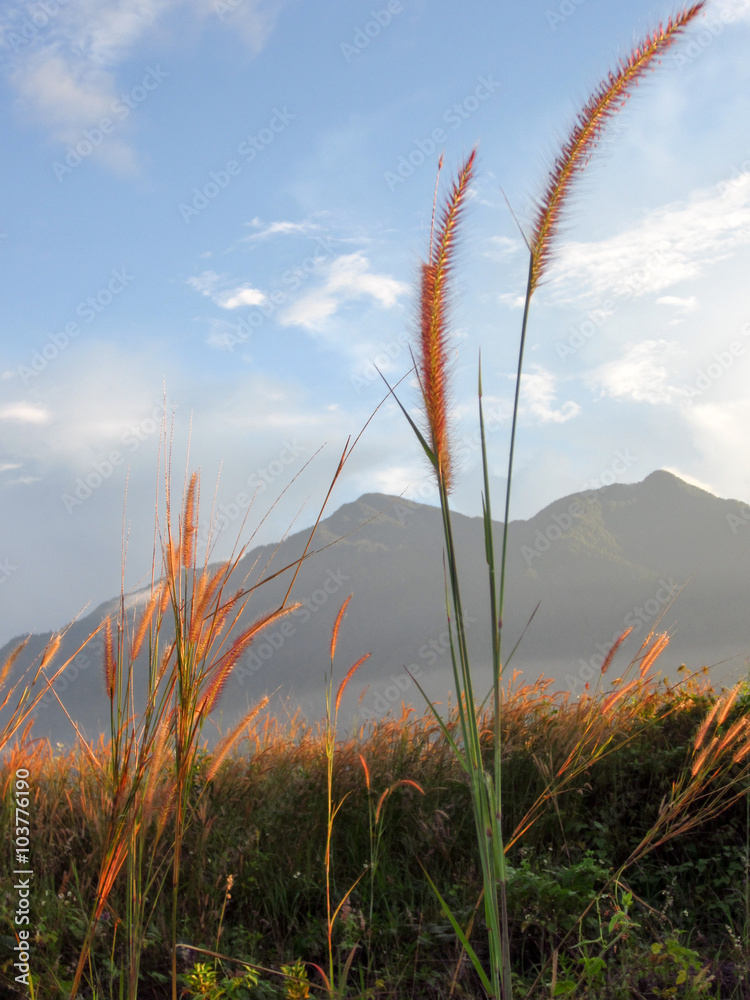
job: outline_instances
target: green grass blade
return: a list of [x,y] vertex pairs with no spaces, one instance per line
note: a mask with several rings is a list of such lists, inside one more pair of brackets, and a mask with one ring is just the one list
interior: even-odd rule
[[492,987],[479,959],[458,922],[446,902],[441,895],[435,884],[420,861],[421,867],[443,910],[471,961],[489,997],[493,995]]

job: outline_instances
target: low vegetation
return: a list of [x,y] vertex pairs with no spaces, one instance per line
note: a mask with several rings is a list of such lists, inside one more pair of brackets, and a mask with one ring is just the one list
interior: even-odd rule
[[[446,736],[432,716],[405,711],[336,741],[331,750],[330,727],[310,728],[297,719],[283,726],[268,716],[248,722],[232,753],[216,768],[216,755],[198,749],[186,810],[177,919],[177,973],[180,997],[287,998],[313,996],[426,998],[481,996],[482,987],[426,876],[434,883],[483,961],[488,957],[469,786]],[[516,994],[525,997],[742,997],[750,995],[750,847],[746,763],[750,689],[746,684],[717,698],[703,676],[672,685],[646,679],[612,707],[604,693],[572,702],[543,682],[506,689],[503,706],[503,827],[507,843],[510,952]],[[2,819],[3,869],[12,871],[12,788],[19,768],[29,772],[34,881],[32,913],[32,996],[48,998],[69,996],[80,954],[87,948],[81,996],[103,998],[122,996],[132,955],[127,923],[134,918],[127,878],[115,879],[90,935],[91,909],[111,845],[111,803],[106,780],[112,748],[56,752],[41,740],[7,752],[0,773],[4,795]],[[172,901],[170,889],[177,818],[174,790],[175,761],[170,753],[152,797],[161,804],[143,838],[144,871],[161,873],[136,889],[144,892],[138,998],[170,996]],[[701,825],[674,830],[661,820],[677,786],[689,779],[704,746],[720,746],[734,729],[746,734],[739,743],[732,737],[728,771],[717,774],[718,758],[707,766],[697,808],[730,806]],[[15,895],[6,879],[2,907],[2,985],[15,987],[11,953]],[[481,716],[482,755],[493,760],[492,718]],[[557,793],[551,785],[563,767],[576,775]],[[718,704],[696,755],[695,747],[707,718]],[[329,761],[335,817],[329,823]],[[459,723],[452,712],[447,729],[455,734]]]

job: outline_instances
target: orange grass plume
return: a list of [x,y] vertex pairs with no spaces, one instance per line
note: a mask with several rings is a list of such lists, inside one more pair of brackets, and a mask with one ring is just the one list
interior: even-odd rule
[[554,162],[546,188],[538,209],[530,242],[531,256],[531,268],[529,294],[533,292],[551,260],[554,241],[573,182],[586,166],[601,138],[608,121],[621,110],[635,87],[648,70],[658,63],[664,53],[705,6],[705,0],[701,0],[672,17],[633,49],[628,57],[600,83],[580,112],[560,152]]
[[450,490],[452,469],[448,433],[448,394],[450,375],[448,361],[449,339],[449,285],[456,249],[456,232],[475,166],[476,150],[473,150],[462,167],[447,199],[438,224],[437,232],[432,233],[428,260],[422,263],[420,273],[418,371],[423,396],[431,446],[437,466],[438,476],[446,490]]

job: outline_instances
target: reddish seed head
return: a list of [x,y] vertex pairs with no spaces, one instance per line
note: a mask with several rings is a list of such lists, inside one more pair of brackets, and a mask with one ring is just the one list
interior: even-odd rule
[[448,316],[448,289],[455,255],[456,229],[473,174],[476,155],[475,149],[469,156],[460,171],[440,216],[437,231],[431,234],[429,259],[422,264],[420,273],[419,336],[419,359],[418,366],[432,450],[438,465],[438,475],[447,490],[451,488],[451,460],[448,436],[448,391],[450,375],[448,360],[449,343]]
[[705,6],[705,0],[701,0],[670,20],[645,39],[597,88],[579,113],[576,121],[553,166],[550,178],[539,208],[531,240],[532,265],[530,287],[532,293],[550,262],[553,244],[573,181],[585,167],[601,138],[607,121],[620,111],[638,82],[663,54]]

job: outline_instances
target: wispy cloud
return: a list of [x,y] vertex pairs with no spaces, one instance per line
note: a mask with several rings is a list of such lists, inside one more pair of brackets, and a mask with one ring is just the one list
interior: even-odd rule
[[509,256],[516,255],[525,248],[521,240],[502,236],[494,236],[489,239],[489,248],[485,255],[489,260],[505,262]]
[[[141,81],[128,80],[120,71],[123,64],[133,56],[142,40],[158,31],[164,39],[184,33],[186,19],[199,23],[210,17],[218,23],[223,21],[208,0],[84,0],[39,8],[43,20],[30,21],[31,6],[23,0],[10,0],[0,13],[0,45],[5,51],[6,73],[30,119],[38,121],[60,143],[74,144],[82,138],[82,131],[99,125],[103,119],[111,120],[121,91]],[[257,0],[243,0],[233,12],[231,29],[242,34],[253,51],[260,51],[270,32],[281,0],[266,5]],[[119,121],[117,134],[111,134],[94,154],[115,169],[133,171],[137,166],[137,156],[129,144],[129,122]],[[21,31],[28,22],[33,26],[33,35]]]
[[670,360],[673,366],[675,353],[680,350],[676,342],[659,339],[629,345],[620,359],[601,366],[589,375],[588,382],[591,387],[599,390],[600,394],[612,398],[654,405],[674,403],[685,395],[683,389],[670,384]]
[[264,302],[266,297],[263,292],[248,285],[246,286],[237,288],[234,292],[220,296],[215,301],[222,308],[231,310],[243,306],[248,306],[259,305]]
[[187,283],[199,293],[211,299],[213,303],[223,309],[231,310],[243,306],[262,305],[266,300],[266,294],[249,284],[226,286],[230,283],[230,279],[209,269],[197,276],[189,278]]
[[49,411],[40,406],[24,402],[17,402],[0,408],[0,420],[5,420],[16,423],[29,424],[40,424],[48,422],[51,418]]
[[320,225],[310,220],[300,222],[284,221],[276,221],[264,225],[260,219],[257,217],[252,220],[250,224],[256,231],[244,237],[241,242],[248,242],[264,240],[270,237],[280,235],[302,235],[307,236],[317,234],[320,230]]
[[694,312],[698,305],[698,299],[694,296],[683,298],[676,296],[662,296],[656,299],[656,304],[673,307],[685,313]]
[[722,5],[723,9],[722,13],[730,16],[733,21],[750,21],[750,0],[726,0]]
[[581,411],[580,405],[571,400],[566,401],[561,407],[555,408],[554,404],[557,392],[557,380],[555,375],[539,365],[534,365],[532,369],[525,374],[522,383],[522,407],[525,412],[535,418],[537,423],[563,423],[577,416]]
[[689,201],[670,204],[651,213],[640,223],[608,239],[586,243],[569,241],[562,246],[548,285],[554,297],[560,302],[576,302],[657,293],[682,282],[698,278],[712,265],[731,256],[739,248],[750,243],[750,174],[744,174],[710,188],[695,192]]
[[326,277],[323,285],[304,295],[281,314],[279,321],[284,326],[299,326],[311,330],[319,329],[321,325],[347,303],[364,296],[372,299],[383,308],[393,308],[401,296],[410,291],[409,285],[387,275],[371,273],[369,260],[360,251],[337,257],[325,268]]

